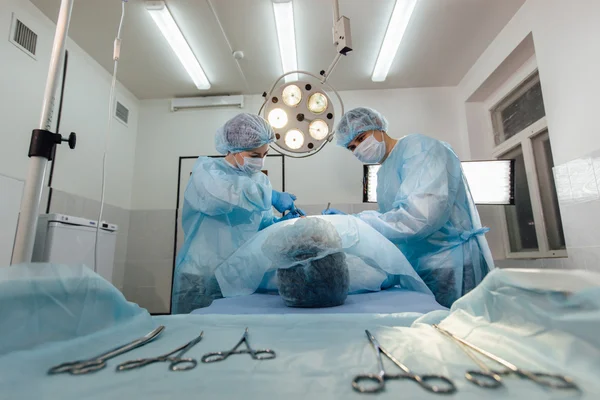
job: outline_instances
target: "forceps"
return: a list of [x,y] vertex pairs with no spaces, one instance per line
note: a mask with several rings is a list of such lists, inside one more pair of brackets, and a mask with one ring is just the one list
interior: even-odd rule
[[[233,354],[249,354],[253,360],[262,360],[273,359],[276,357],[276,353],[272,350],[266,349],[255,350],[251,348],[248,339],[248,329],[246,326],[243,336],[231,350],[207,353],[200,359],[204,363],[209,363],[221,361],[226,359]],[[240,344],[245,343],[247,349],[241,350],[236,350],[242,345]]]
[[81,375],[96,371],[105,368],[107,359],[108,360],[115,357],[142,346],[153,340],[161,334],[165,327],[161,325],[146,335],[131,342],[91,359],[67,362],[61,364],[53,367],[48,370],[48,374],[69,373],[75,375]]
[[302,217],[306,216],[306,214],[300,209],[295,207],[295,205],[293,205],[293,210],[292,208],[291,212],[295,212]]
[[[417,375],[412,372],[403,364],[394,357],[386,350],[382,348],[374,336],[366,329],[366,334],[377,354],[379,370],[378,374],[361,374],[356,376],[352,382],[352,387],[357,391],[363,393],[375,393],[385,390],[385,380],[400,379],[410,379],[417,383],[424,389],[437,394],[450,394],[456,392],[456,388],[453,382],[447,377],[440,375]],[[387,374],[383,365],[382,353],[405,373],[398,374]],[[369,387],[360,384],[367,381],[374,383],[377,386]],[[438,381],[441,385],[434,385],[429,382]]]
[[[526,378],[541,386],[556,389],[572,389],[579,390],[579,387],[574,383],[572,379],[566,376],[558,374],[551,374],[539,372],[533,372],[524,370],[505,360],[462,339],[434,324],[433,327],[442,333],[454,340],[469,356],[473,360],[483,369],[480,371],[468,371],[465,375],[466,379],[478,386],[485,388],[496,388],[502,385],[502,381],[499,375],[508,375],[513,373],[523,378]],[[472,354],[470,354],[466,348],[476,352],[488,358],[505,367],[504,371],[492,371]]]
[[199,336],[189,342],[166,354],[157,357],[132,360],[124,362],[117,366],[116,371],[122,371],[129,370],[143,367],[156,362],[170,362],[169,369],[172,371],[183,371],[192,369],[196,367],[197,363],[196,359],[190,358],[183,358],[182,356],[202,339],[203,335],[203,330]]

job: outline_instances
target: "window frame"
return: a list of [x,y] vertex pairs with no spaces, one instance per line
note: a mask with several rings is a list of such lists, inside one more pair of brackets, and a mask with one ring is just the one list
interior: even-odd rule
[[532,207],[539,251],[517,252],[511,252],[506,209],[502,211],[501,225],[505,255],[509,259],[564,258],[568,256],[566,249],[556,250],[550,249],[539,184],[539,178],[534,156],[533,139],[548,130],[547,117],[543,117],[498,145],[496,142],[497,109],[499,105],[522,94],[525,89],[520,87],[535,75],[539,74],[535,57],[532,57],[491,96],[484,103],[485,108],[489,114],[487,121],[492,137],[492,156],[496,159],[501,159],[508,153],[520,146],[522,150]]

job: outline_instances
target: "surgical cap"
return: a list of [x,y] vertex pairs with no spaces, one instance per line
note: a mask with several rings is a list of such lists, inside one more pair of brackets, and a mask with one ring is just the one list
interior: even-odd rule
[[337,127],[336,134],[338,146],[347,147],[352,141],[352,140],[362,133],[373,130],[386,131],[387,133],[388,123],[384,116],[372,109],[363,107],[359,107],[351,110],[343,115]]
[[215,145],[217,150],[220,154],[235,153],[249,150],[257,148],[274,141],[275,135],[273,130],[266,120],[257,115],[246,113],[242,113],[227,121],[224,126],[218,129],[215,138]]

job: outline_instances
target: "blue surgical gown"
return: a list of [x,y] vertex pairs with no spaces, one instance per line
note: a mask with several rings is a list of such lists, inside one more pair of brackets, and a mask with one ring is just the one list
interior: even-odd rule
[[405,137],[398,142],[379,170],[377,192],[379,211],[366,211],[356,216],[366,222],[399,247],[421,277],[433,292],[440,304],[450,307],[454,301],[475,287],[494,266],[490,250],[484,235],[487,229],[482,227],[458,158],[449,145],[417,133]]
[[200,157],[196,162],[185,192],[182,219],[182,225],[185,236],[184,244],[177,256],[173,282],[172,305],[172,314],[188,313],[197,308],[208,306],[214,298],[222,297],[214,273],[219,265],[256,233],[274,222],[271,200],[272,187],[267,176],[260,172],[250,175],[232,166],[223,158],[214,158]]

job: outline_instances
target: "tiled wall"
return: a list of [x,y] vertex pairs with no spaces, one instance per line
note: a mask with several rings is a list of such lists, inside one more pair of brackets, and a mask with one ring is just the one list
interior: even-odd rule
[[131,212],[124,284],[124,293],[128,300],[132,301],[147,309],[152,313],[169,313],[172,277],[174,246],[175,210],[132,210]]
[[600,149],[586,156],[555,167],[554,173],[568,253],[571,267],[593,271],[600,272],[600,232],[597,227],[600,220]]

